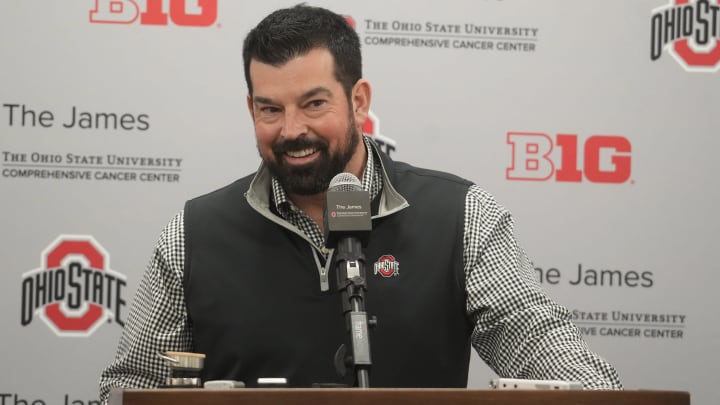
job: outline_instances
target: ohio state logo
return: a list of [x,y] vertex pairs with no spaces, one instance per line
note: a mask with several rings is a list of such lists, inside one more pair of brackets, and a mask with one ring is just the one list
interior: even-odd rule
[[375,275],[379,274],[384,277],[390,277],[399,275],[399,262],[391,255],[382,255],[374,265],[374,273]]
[[[380,133],[380,119],[371,111],[369,111],[369,115],[362,128],[364,134],[369,135],[384,153],[391,157],[391,153],[396,150],[396,142],[395,140],[385,136]],[[354,29],[356,29],[356,23],[354,18],[349,15],[344,15],[346,22]]]
[[89,19],[91,23],[128,24],[138,22],[142,25],[168,25],[171,21],[174,25],[181,26],[206,27],[214,24],[217,18],[217,0],[146,0],[144,9],[139,5],[137,0],[95,0],[95,7],[89,11]]
[[22,282],[21,325],[28,326],[36,315],[46,323],[54,333],[60,336],[83,337],[89,336],[105,323],[113,321],[122,326],[121,310],[127,304],[123,296],[126,284],[126,276],[109,269],[110,256],[100,244],[91,236],[61,235],[50,244],[41,254],[41,267],[22,274]]
[[389,156],[391,156],[391,153],[396,150],[396,141],[388,137],[384,136],[380,133],[380,121],[376,115],[371,111],[369,111],[368,117],[363,126],[363,133],[369,135],[374,142],[379,146],[379,148]]
[[651,27],[651,60],[656,61],[662,56],[663,49],[667,50],[672,56],[685,70],[693,72],[717,72],[720,68],[720,0],[671,0],[670,4],[652,10]]

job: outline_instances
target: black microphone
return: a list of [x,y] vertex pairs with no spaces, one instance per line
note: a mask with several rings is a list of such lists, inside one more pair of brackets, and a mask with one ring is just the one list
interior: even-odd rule
[[362,189],[360,181],[351,173],[340,173],[331,180],[326,196],[326,202],[324,216],[324,231],[327,247],[335,249],[334,259],[338,283],[338,290],[341,295],[347,332],[350,336],[350,354],[343,343],[335,354],[335,367],[339,375],[344,377],[348,367],[352,367],[355,374],[357,387],[369,388],[369,370],[372,364],[368,329],[376,324],[374,319],[368,320],[364,304],[367,285],[365,277],[365,257],[361,249],[367,245],[372,225],[370,199],[369,193]]
[[336,248],[340,240],[346,238],[356,239],[363,247],[367,246],[369,235],[372,227],[370,197],[369,192],[363,190],[360,182],[357,177],[350,173],[340,173],[331,180],[326,196],[326,202],[324,214],[324,233],[327,247]]

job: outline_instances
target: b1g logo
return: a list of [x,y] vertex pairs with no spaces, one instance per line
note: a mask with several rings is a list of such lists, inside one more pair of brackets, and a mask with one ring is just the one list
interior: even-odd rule
[[667,49],[670,54],[676,59],[685,70],[693,72],[717,72],[720,68],[720,0],[671,0],[670,4],[652,10],[651,29],[651,60],[656,61],[662,56],[663,49]]
[[[555,139],[542,133],[507,132],[507,142],[512,148],[512,163],[506,170],[506,179],[513,180],[547,181],[553,178],[559,182],[582,182],[584,177],[587,181],[597,183],[625,183],[631,176],[631,143],[626,137],[611,135],[595,135],[588,137],[580,148],[578,136],[574,134],[558,134]],[[560,149],[559,154],[553,153],[555,149]],[[555,166],[559,162],[559,169]]]
[[174,24],[180,26],[206,27],[214,24],[217,18],[217,0],[146,0],[144,10],[140,7],[137,0],[95,0],[95,7],[90,12],[90,23],[132,24],[138,20],[141,25],[168,25],[168,19]]
[[123,295],[126,284],[126,276],[109,269],[109,255],[101,245],[91,236],[61,235],[42,252],[40,268],[26,272],[22,276],[21,325],[28,326],[36,314],[59,336],[88,337],[104,323],[114,321],[121,326],[125,325],[120,315],[126,304]]

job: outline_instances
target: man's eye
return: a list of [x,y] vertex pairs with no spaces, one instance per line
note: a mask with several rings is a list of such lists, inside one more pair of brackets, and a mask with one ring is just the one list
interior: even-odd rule
[[266,107],[261,107],[260,110],[263,114],[273,114],[279,112],[279,108],[270,106],[264,106]]
[[308,106],[311,108],[317,108],[321,107],[326,104],[326,101],[321,99],[317,99],[319,100],[313,100],[308,103]]

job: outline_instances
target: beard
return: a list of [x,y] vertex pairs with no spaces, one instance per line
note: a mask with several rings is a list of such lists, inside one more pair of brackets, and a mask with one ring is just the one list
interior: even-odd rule
[[[274,177],[278,179],[285,192],[300,195],[312,195],[324,192],[328,189],[331,179],[343,171],[354,154],[359,144],[359,134],[355,127],[354,119],[352,116],[346,136],[346,147],[342,150],[331,154],[327,141],[321,138],[310,140],[304,135],[296,139],[274,144],[272,148],[274,159],[263,159],[266,165]],[[318,159],[307,165],[290,167],[284,163],[284,155],[286,151],[300,150],[314,147],[320,155]]]

